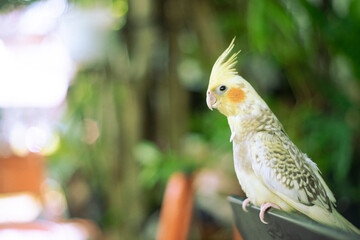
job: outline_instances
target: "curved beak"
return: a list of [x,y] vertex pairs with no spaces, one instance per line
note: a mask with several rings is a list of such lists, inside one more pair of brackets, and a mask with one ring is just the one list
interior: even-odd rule
[[216,107],[213,105],[215,105],[217,101],[217,100],[212,91],[207,91],[207,96],[206,101],[207,105],[210,110],[214,110],[212,109]]

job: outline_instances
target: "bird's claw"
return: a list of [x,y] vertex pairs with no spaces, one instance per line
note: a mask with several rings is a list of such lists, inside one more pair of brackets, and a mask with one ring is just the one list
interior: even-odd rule
[[259,216],[262,223],[267,224],[268,224],[264,219],[264,214],[268,209],[272,207],[277,209],[281,209],[280,208],[278,205],[271,203],[266,203],[264,204],[263,205],[262,203],[260,212]]
[[250,200],[251,199],[247,198],[243,201],[242,206],[243,210],[246,212],[248,212],[248,209],[247,211],[246,207],[250,202]]

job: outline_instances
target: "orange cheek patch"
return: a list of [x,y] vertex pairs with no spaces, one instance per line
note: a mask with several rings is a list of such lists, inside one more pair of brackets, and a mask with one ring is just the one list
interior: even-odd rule
[[236,88],[232,87],[234,88],[230,88],[227,93],[227,96],[230,102],[235,103],[239,103],[243,101],[245,97],[245,95],[244,91],[240,88]]

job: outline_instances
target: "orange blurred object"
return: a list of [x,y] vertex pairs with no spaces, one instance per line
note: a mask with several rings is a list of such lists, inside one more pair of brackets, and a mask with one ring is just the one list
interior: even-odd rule
[[176,172],[172,175],[169,180],[166,188],[163,200],[160,216],[160,221],[157,236],[157,240],[166,240],[170,239],[175,240],[186,240],[189,231],[192,214],[194,194],[192,183],[192,177],[187,176],[183,173]]
[[40,191],[44,178],[44,160],[42,156],[35,154],[30,154],[23,157],[19,157],[14,155],[6,158],[0,158],[0,194],[4,193],[27,192],[31,192],[39,196],[41,195]]
[[66,203],[55,201],[61,199],[61,192],[56,192],[56,189],[51,189],[44,188],[45,178],[45,161],[42,155],[34,154],[30,154],[23,157],[19,157],[14,155],[6,158],[0,158],[0,239],[10,240],[25,239],[74,239],[78,240],[93,239],[102,239],[101,231],[95,223],[90,220],[82,219],[63,219],[62,213],[65,211]]
[[243,240],[242,236],[240,234],[236,226],[234,224],[233,227],[233,240]]

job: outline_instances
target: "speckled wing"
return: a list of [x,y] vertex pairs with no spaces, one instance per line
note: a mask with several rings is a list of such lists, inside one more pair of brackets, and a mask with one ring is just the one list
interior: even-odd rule
[[[335,203],[335,198],[321,177],[318,169],[312,161],[294,145],[283,130],[273,131],[268,132],[264,131],[256,133],[252,138],[250,150],[252,158],[252,166],[255,173],[263,182],[273,192],[291,205],[300,203],[307,206],[317,206],[331,212]],[[292,207],[299,208],[294,206]]]

